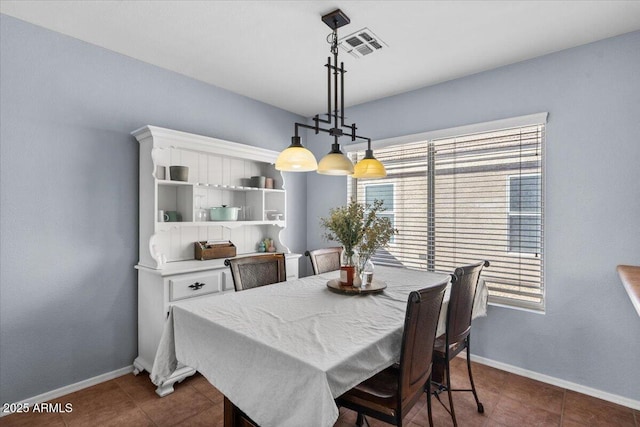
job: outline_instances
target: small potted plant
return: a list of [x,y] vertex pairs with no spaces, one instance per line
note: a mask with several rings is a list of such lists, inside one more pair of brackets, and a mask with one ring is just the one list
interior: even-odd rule
[[[343,246],[342,265],[346,267],[347,275],[346,281],[341,278],[342,282],[351,285],[359,285],[361,280],[360,274],[367,270],[366,265],[372,266],[370,259],[377,250],[387,245],[397,230],[393,227],[389,218],[376,215],[385,210],[382,200],[374,200],[373,204],[361,204],[352,199],[347,205],[331,209],[329,216],[320,219],[321,225],[325,230],[324,236],[326,240],[339,242]],[[372,272],[367,272],[367,279],[364,284],[370,283]]]

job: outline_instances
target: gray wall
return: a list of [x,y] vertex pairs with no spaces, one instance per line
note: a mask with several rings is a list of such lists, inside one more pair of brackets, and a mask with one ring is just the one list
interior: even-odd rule
[[[150,124],[278,150],[288,146],[294,122],[303,118],[279,109],[3,15],[0,19],[1,100],[0,107],[0,236],[0,402],[14,402],[130,365],[137,354],[137,280],[134,268],[138,258],[138,143],[128,133],[144,125]],[[293,252],[302,252],[306,247],[306,205],[292,202],[306,199],[306,180],[288,179],[290,193],[288,241]]]
[[[545,315],[491,306],[487,317],[474,321],[473,348],[476,355],[640,401],[640,369],[638,365],[640,350],[640,319],[634,310],[615,271],[616,264],[640,264],[640,31],[419,90],[361,105],[347,110],[349,121],[357,121],[361,134],[380,139],[546,111],[549,115],[546,145],[545,242],[545,265],[547,309]],[[330,207],[345,203],[346,180],[309,174],[307,208],[309,213],[307,242],[310,247],[323,246],[316,217],[325,215]],[[329,142],[312,136],[308,145],[316,152],[328,151]],[[336,189],[331,193],[315,190],[328,185]]]

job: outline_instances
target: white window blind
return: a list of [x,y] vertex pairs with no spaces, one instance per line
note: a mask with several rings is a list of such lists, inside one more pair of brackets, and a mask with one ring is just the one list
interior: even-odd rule
[[[393,242],[374,256],[375,263],[451,273],[458,266],[482,260],[490,260],[491,266],[482,273],[489,288],[491,302],[543,310],[544,304],[543,264],[543,217],[542,160],[544,136],[544,123],[467,135],[404,143],[375,149],[375,156],[385,164],[388,174],[386,178],[374,180],[348,178],[348,198],[354,197],[360,202],[369,202],[374,193],[376,198],[393,197],[384,204],[391,207],[395,226],[399,231]],[[349,153],[353,160],[360,159],[365,155],[363,150]]]

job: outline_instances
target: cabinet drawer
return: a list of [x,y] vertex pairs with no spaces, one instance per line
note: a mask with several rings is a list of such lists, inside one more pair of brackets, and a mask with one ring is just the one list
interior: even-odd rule
[[181,275],[169,280],[170,296],[170,301],[174,301],[221,291],[224,285],[224,276],[222,271],[211,272],[196,274]]

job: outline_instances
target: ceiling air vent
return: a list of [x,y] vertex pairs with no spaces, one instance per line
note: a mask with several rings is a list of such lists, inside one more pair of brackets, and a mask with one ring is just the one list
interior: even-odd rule
[[338,40],[338,46],[356,58],[360,58],[371,54],[382,49],[389,46],[374,34],[374,33],[366,27],[346,36]]

